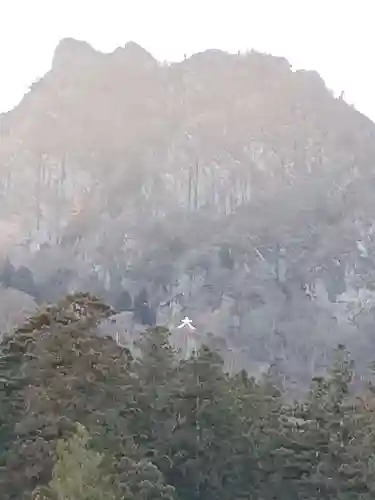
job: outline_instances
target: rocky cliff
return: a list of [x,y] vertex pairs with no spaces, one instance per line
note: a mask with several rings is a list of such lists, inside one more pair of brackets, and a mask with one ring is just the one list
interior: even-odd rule
[[312,374],[324,368],[336,342],[344,342],[364,364],[375,353],[372,331],[375,300],[374,185],[375,125],[341,99],[335,99],[317,72],[293,71],[287,60],[255,52],[233,55],[212,49],[176,64],[161,64],[134,42],[109,54],[98,53],[86,43],[66,38],[57,46],[51,70],[33,86],[16,109],[0,117],[0,164],[1,248],[4,259],[3,284],[26,292],[38,301],[55,300],[68,291],[86,290],[103,296],[120,311],[129,310],[136,323],[175,325],[184,314],[190,316],[203,336],[210,332],[227,340],[225,349],[231,360],[256,372],[270,365],[290,383],[308,381]]

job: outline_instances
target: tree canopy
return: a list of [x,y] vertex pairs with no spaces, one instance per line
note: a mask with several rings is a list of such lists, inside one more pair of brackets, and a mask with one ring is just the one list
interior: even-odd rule
[[226,373],[222,357],[205,345],[183,360],[169,342],[170,332],[162,327],[150,327],[141,337],[136,350],[117,345],[111,337],[98,336],[96,326],[100,319],[111,315],[111,309],[95,297],[81,294],[67,297],[56,305],[40,310],[21,327],[5,336],[1,345],[0,373],[0,497],[5,500],[156,500],[311,499],[370,500],[374,495],[375,475],[373,450],[375,430],[373,385],[355,395],[352,382],[355,368],[345,347],[340,345],[334,353],[334,363],[325,376],[314,378],[306,398],[288,403],[274,374],[270,373],[257,380],[244,371],[233,374]]

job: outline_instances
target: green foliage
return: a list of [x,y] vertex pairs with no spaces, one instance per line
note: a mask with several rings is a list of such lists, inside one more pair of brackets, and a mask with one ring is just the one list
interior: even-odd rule
[[[120,349],[111,339],[101,339],[94,334],[96,324],[100,318],[108,316],[109,308],[93,297],[81,295],[68,297],[56,306],[43,309],[23,326],[4,339],[2,349],[0,399],[2,411],[1,433],[5,436],[2,445],[3,452],[1,459],[4,468],[0,470],[0,498],[27,497],[37,484],[48,482],[52,471],[54,450],[58,439],[69,436],[75,430],[75,422],[79,421],[86,426],[97,447],[103,446],[103,441],[115,454],[119,453],[126,438],[124,418],[117,417],[120,410],[115,403],[117,393],[124,392],[128,381],[127,366],[130,361],[126,351]],[[117,433],[120,428],[122,432],[120,440]]]
[[158,500],[231,500],[235,499],[294,500],[371,500],[375,491],[374,447],[375,443],[374,392],[372,385],[358,400],[352,395],[351,385],[354,368],[347,351],[340,345],[336,351],[334,363],[325,377],[315,377],[306,398],[288,405],[271,372],[258,381],[243,372],[232,375],[225,373],[223,359],[216,353],[204,345],[188,359],[182,360],[170,344],[168,330],[158,327],[149,329],[140,337],[134,356],[111,339],[96,335],[96,323],[111,312],[109,308],[92,297],[80,295],[67,298],[56,306],[41,311],[13,334],[6,336],[2,344],[0,362],[0,494],[2,500]]
[[53,469],[52,478],[48,488],[43,495],[45,499],[58,500],[115,500],[113,489],[108,477],[104,477],[101,467],[103,460],[103,455],[88,448],[90,436],[82,425],[78,424],[76,434],[66,441],[62,440],[58,440],[56,452],[57,459]]

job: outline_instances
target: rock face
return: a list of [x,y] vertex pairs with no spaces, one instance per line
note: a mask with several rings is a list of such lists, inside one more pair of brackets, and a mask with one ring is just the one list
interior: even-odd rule
[[[2,257],[8,256],[16,272],[22,265],[31,271],[37,301],[54,300],[66,292],[82,289],[102,296],[125,311],[145,289],[148,303],[131,314],[145,325],[159,323],[173,328],[187,314],[201,331],[225,338],[228,355],[250,369],[276,364],[288,381],[302,383],[326,366],[332,349],[339,341],[348,345],[362,365],[375,355],[373,335],[375,276],[374,191],[375,125],[340,99],[335,99],[315,71],[292,71],[287,60],[257,53],[233,55],[209,50],[177,64],[162,65],[134,42],[107,55],[98,53],[86,43],[67,38],[58,45],[50,72],[34,84],[18,107],[0,117],[0,215]],[[128,300],[118,300],[125,293]]]

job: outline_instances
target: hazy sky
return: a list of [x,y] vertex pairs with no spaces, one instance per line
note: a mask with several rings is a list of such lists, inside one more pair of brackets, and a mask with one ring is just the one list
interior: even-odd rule
[[338,93],[344,90],[346,100],[375,120],[375,73],[373,66],[375,39],[374,20],[375,0],[155,0],[0,0],[0,112],[8,110],[18,102],[30,83],[49,69],[55,47],[61,38],[72,37],[88,41],[97,49],[109,52],[133,39],[160,60],[178,60],[189,54],[211,48],[218,48],[235,52],[240,49],[251,48],[287,57],[294,67],[318,70],[328,85]]

